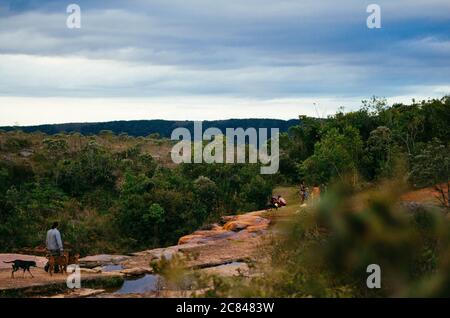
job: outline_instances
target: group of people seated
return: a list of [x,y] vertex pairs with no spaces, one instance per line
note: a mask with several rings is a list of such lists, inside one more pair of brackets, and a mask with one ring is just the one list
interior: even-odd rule
[[286,206],[287,203],[285,199],[279,195],[277,196],[272,196],[270,202],[270,207],[273,208],[277,209],[281,207]]

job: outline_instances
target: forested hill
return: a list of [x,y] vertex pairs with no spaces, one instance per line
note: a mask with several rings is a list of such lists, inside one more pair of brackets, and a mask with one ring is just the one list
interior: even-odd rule
[[[156,133],[163,137],[169,137],[174,129],[180,127],[185,127],[193,132],[193,121],[152,120],[136,120],[132,121],[120,121],[89,123],[79,123],[53,124],[33,126],[9,127],[0,127],[0,129],[8,131],[12,130],[19,129],[25,132],[35,132],[39,131],[48,134],[55,134],[65,132],[78,132],[85,135],[94,134],[98,134],[100,131],[109,130],[117,134],[126,133],[131,136],[145,136]],[[230,120],[203,121],[203,130],[212,127],[217,127],[225,133],[225,128],[236,128],[241,127],[245,129],[250,127],[259,128],[279,128],[281,132],[286,132],[292,126],[299,124],[299,120],[295,119],[289,120],[267,119],[228,119]]]

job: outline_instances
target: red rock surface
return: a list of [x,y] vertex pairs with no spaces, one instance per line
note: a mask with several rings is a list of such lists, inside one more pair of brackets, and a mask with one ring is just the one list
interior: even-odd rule
[[179,239],[178,244],[181,245],[191,243],[198,243],[202,244],[217,240],[226,239],[240,239],[264,232],[269,227],[270,220],[263,217],[261,212],[254,212],[246,214],[222,217],[222,221],[227,222],[222,226],[215,224],[213,225],[211,230],[205,230],[197,231],[189,235],[184,236]]

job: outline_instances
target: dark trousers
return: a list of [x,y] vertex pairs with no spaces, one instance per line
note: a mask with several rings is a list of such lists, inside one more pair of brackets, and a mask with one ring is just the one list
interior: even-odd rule
[[[62,256],[62,252],[59,250],[49,250],[49,254],[52,256],[57,257]],[[59,266],[55,264],[54,267],[54,272],[57,273],[59,272]],[[50,265],[47,263],[44,268],[47,273]]]

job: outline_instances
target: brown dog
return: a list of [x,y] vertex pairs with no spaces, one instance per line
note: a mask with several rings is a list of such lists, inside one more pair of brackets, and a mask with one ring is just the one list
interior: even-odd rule
[[47,265],[48,269],[48,273],[52,276],[55,269],[55,265],[61,268],[61,272],[62,274],[66,273],[67,275],[67,266],[73,264],[78,264],[78,259],[80,258],[80,254],[77,253],[73,255],[69,255],[69,252],[64,252],[64,255],[58,256],[49,255],[48,258],[48,263]]
[[53,272],[56,264],[62,270],[60,270],[62,274],[66,273],[67,275],[67,266],[73,264],[78,264],[80,255],[81,254],[77,253],[73,255],[69,255],[69,252],[66,251],[62,256],[53,256],[51,255],[47,257],[49,258],[48,265],[48,271],[51,276],[53,275]]
[[48,271],[51,277],[53,274],[53,270],[54,272],[55,265],[59,266],[61,274],[67,273],[67,268],[69,255],[68,252],[64,252],[64,255],[60,256],[56,256],[50,255],[49,258],[48,264],[49,266]]
[[69,260],[68,263],[69,265],[73,264],[77,264],[79,263],[79,259],[80,255],[81,254],[77,253],[71,256],[69,256]]

